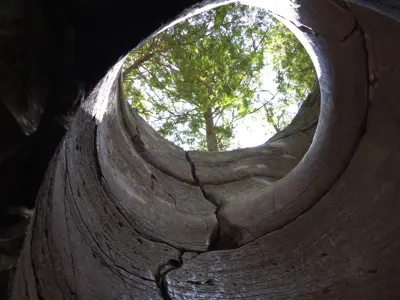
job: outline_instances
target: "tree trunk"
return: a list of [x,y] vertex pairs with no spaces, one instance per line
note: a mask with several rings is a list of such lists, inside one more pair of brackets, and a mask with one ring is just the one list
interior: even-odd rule
[[206,126],[206,136],[207,146],[207,150],[213,152],[218,152],[218,144],[216,136],[214,129],[214,121],[211,108],[208,108],[204,115]]
[[[400,91],[397,86],[400,79],[399,40],[400,23],[386,16],[400,19],[398,1],[350,1],[367,5],[376,11],[339,1],[309,0],[285,6],[281,12],[275,2],[271,10],[282,16],[293,16],[293,20],[281,19],[304,39],[317,58],[321,91],[321,110],[316,133],[317,91],[310,96],[291,125],[259,147],[226,152],[186,152],[157,135],[127,104],[120,93],[121,88],[117,81],[120,64],[111,69],[79,110],[49,165],[38,196],[36,209],[29,227],[13,284],[12,300],[105,299],[316,299],[400,299],[398,280],[400,273],[400,189],[400,141],[397,137],[400,126]],[[160,7],[149,1],[136,2],[129,8],[129,1],[91,2],[84,5],[65,6],[55,0],[50,3],[33,1],[0,4],[2,13],[7,15],[0,37],[7,51],[0,51],[1,98],[7,98],[7,105],[0,105],[0,158],[1,208],[7,207],[3,201],[21,201],[32,193],[26,193],[43,174],[38,171],[47,165],[48,160],[37,166],[39,154],[50,149],[46,137],[54,137],[54,107],[75,101],[81,86],[91,86],[115,60],[133,46],[126,37],[128,32],[138,41],[182,10],[182,1],[157,2]],[[3,284],[12,277],[23,228],[6,228],[1,217],[0,244],[0,293],[8,288]],[[146,14],[149,21],[130,31],[129,25],[135,13]],[[53,50],[52,55],[40,55],[39,46]],[[23,135],[35,131],[38,120],[42,120],[37,132],[28,138]],[[40,102],[53,101],[44,111]],[[31,23],[20,22],[27,14]],[[45,30],[42,36],[35,31]]]

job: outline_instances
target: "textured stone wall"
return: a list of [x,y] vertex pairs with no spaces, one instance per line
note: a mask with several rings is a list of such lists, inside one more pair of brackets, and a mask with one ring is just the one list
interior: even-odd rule
[[[2,79],[0,87],[0,153],[1,211],[0,264],[1,292],[5,293],[12,275],[28,221],[8,209],[18,204],[33,205],[41,182],[36,211],[30,224],[16,275],[12,299],[294,299],[400,299],[398,283],[400,272],[399,247],[399,192],[400,146],[397,137],[400,130],[399,83],[398,3],[394,1],[353,1],[366,7],[335,0],[298,0],[295,5],[282,9],[284,2],[264,1],[265,6],[275,12],[298,35],[312,55],[319,77],[320,90],[310,95],[298,116],[284,132],[260,147],[214,155],[208,153],[186,152],[161,138],[133,111],[128,108],[120,92],[119,73],[121,62],[106,72],[123,55],[138,42],[193,3],[186,1],[129,3],[125,1],[97,1],[45,2],[11,1],[0,4],[0,75]],[[48,164],[56,148],[54,159]]]

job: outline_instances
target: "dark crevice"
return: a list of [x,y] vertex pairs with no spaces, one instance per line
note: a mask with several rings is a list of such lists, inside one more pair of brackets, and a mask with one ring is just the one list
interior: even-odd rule
[[204,198],[211,203],[216,207],[215,214],[217,221],[216,226],[210,237],[208,251],[224,250],[236,248],[237,245],[233,246],[229,243],[221,242],[224,240],[221,235],[221,225],[220,227],[221,222],[219,213],[222,206],[214,200],[212,196],[207,194],[202,185],[196,173],[196,169],[194,164],[190,156],[189,152],[186,151],[185,153],[187,161],[190,165],[192,173],[193,179],[198,187],[199,187],[202,193]]
[[94,160],[96,173],[100,184],[101,184],[103,177],[100,164],[98,153],[97,144],[98,129],[98,125],[96,125],[94,131],[94,144],[93,146],[94,150],[93,149],[94,156]]
[[145,144],[142,139],[140,135],[141,135],[139,129],[139,125],[136,125],[136,130],[137,134],[135,136],[131,137],[131,140],[135,148],[138,152],[140,154],[144,153],[146,152],[146,148]]
[[[357,27],[359,31],[361,34],[363,47],[365,52],[365,56],[366,72],[368,86],[367,93],[368,105],[369,106],[371,101],[371,94],[372,96],[371,90],[377,84],[378,78],[370,63],[372,59],[368,44],[367,35],[358,20],[356,16],[355,17],[357,21]],[[368,112],[369,108],[368,106],[367,112]]]
[[349,33],[344,36],[341,41],[341,43],[342,43],[346,42],[349,38],[353,36],[353,35],[357,30],[359,26],[358,22],[357,21],[356,19],[352,28]]
[[210,237],[208,251],[211,251],[216,249],[216,245],[218,245],[220,238],[220,226],[219,213],[220,207],[216,201],[206,193],[203,187],[200,183],[199,179],[196,173],[196,169],[194,164],[190,157],[189,152],[186,151],[185,154],[187,160],[191,168],[192,176],[197,186],[199,186],[204,198],[211,203],[216,207],[215,214],[217,221],[216,227],[215,228]]
[[[356,30],[360,33],[362,41],[362,45],[365,53],[365,57],[366,73],[368,86],[367,93],[367,97],[369,101],[370,103],[371,101],[371,89],[375,87],[379,79],[376,73],[371,64],[372,58],[372,54],[370,50],[370,46],[368,44],[368,38],[366,33],[364,29],[359,21],[357,16],[351,9],[343,0],[343,5],[346,9],[353,17],[355,21],[355,29],[353,30]],[[370,107],[368,107],[367,112],[369,108]]]
[[221,230],[220,225],[221,223],[219,213],[221,208],[211,196],[207,195],[203,187],[200,187],[202,191],[205,198],[213,204],[216,206],[215,214],[217,221],[217,223],[215,228],[210,237],[210,241],[208,249],[208,251],[213,251],[218,250],[218,245],[220,244],[221,236]]
[[165,264],[160,265],[155,275],[155,280],[158,288],[159,288],[161,295],[164,300],[170,300],[172,299],[169,294],[168,291],[168,283],[166,279],[167,274],[173,270],[180,268],[182,265],[182,257],[184,253],[182,250],[179,254],[179,260],[172,259],[168,260]]
[[[362,39],[362,43],[365,53],[366,74],[366,78],[368,86],[367,91],[366,90],[368,102],[367,100],[366,114],[364,122],[362,125],[360,141],[362,136],[364,136],[367,130],[368,113],[370,108],[371,100],[371,89],[376,83],[377,78],[371,78],[371,75],[375,74],[370,63],[371,57],[367,40],[367,36],[363,28],[359,22],[356,16],[354,15],[357,24],[357,28],[361,34]],[[349,8],[350,12],[352,11]]]
[[189,152],[186,151],[185,153],[186,157],[187,160],[190,165],[193,178],[196,184],[200,189],[205,199],[211,203],[215,206],[217,211],[219,209],[219,205],[211,196],[207,195],[207,194],[204,189],[202,183],[201,185],[198,176],[197,178],[196,170],[195,166],[192,160],[191,160]]
[[[216,207],[215,215],[217,220],[217,224],[210,238],[210,243],[208,249],[209,253],[211,251],[228,250],[235,249],[240,246],[230,237],[229,233],[222,230],[221,225],[223,222],[220,215],[220,210],[222,209],[222,205],[218,204],[211,195],[207,194],[202,187],[201,188],[206,199],[215,205]],[[227,224],[230,232],[236,231],[232,226]]]
[[196,170],[195,166],[192,160],[191,159],[188,151],[185,151],[186,160],[187,160],[191,168],[191,170],[192,176],[196,186],[200,186],[200,182],[198,176],[197,178]]

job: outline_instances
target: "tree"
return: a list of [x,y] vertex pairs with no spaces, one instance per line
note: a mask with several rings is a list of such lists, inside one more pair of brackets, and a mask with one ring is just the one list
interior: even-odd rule
[[299,107],[302,102],[315,87],[316,75],[312,62],[306,50],[291,31],[287,29],[285,25],[272,17],[274,21],[270,23],[269,32],[264,41],[268,54],[268,62],[276,73],[275,81],[279,92],[269,101],[265,101],[264,109],[268,123],[273,125],[276,132],[280,131],[288,125],[294,115],[288,113],[288,106],[295,104]]
[[260,71],[264,66],[265,41],[271,20],[267,15],[266,11],[235,3],[200,14],[170,28],[145,42],[128,56],[124,72],[125,94],[135,108],[165,136],[171,136],[175,142],[197,148],[213,151],[223,150],[228,146],[232,135],[233,121],[251,112],[255,103],[255,92],[260,80]]
[[[163,135],[169,137],[178,144],[189,146],[189,149],[206,149],[210,151],[224,150],[228,147],[233,136],[233,129],[237,121],[249,114],[263,113],[268,123],[278,132],[287,126],[294,114],[288,113],[288,108],[294,104],[299,105],[312,88],[316,78],[312,63],[305,49],[291,32],[276,19],[268,15],[265,10],[236,3],[220,7],[196,16],[172,27],[148,40],[131,52],[127,59],[124,72],[125,92],[132,105]],[[276,73],[277,92],[260,91],[260,72],[266,64],[270,65]]]

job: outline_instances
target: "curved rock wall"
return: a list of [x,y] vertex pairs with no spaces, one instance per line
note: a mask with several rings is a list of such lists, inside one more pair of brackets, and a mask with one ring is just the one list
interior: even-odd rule
[[[79,109],[49,166],[37,199],[36,211],[32,219],[20,260],[13,288],[12,299],[283,299],[399,299],[400,260],[397,254],[400,249],[399,189],[400,147],[397,136],[400,131],[400,108],[397,88],[400,44],[396,40],[400,30],[396,3],[392,1],[354,1],[366,7],[335,0],[299,0],[284,11],[269,0],[263,3],[275,13],[298,35],[312,54],[318,72],[320,89],[311,94],[290,126],[263,145],[254,148],[215,154],[184,151],[159,136],[126,104],[121,93],[119,73],[122,61],[118,62],[97,85]],[[82,81],[89,86],[95,82],[102,70],[124,52],[126,44],[106,51],[104,64],[94,66],[88,52],[90,41],[99,46],[99,34],[112,32],[118,22],[107,27],[104,23],[76,31],[76,46],[82,50],[75,65],[88,68],[81,73]],[[69,7],[74,24],[81,24],[84,15],[91,21],[98,20],[113,5],[88,3]],[[168,7],[164,14],[154,14],[154,20],[177,12],[186,5]],[[4,120],[13,120],[13,112],[5,102],[7,109]],[[57,124],[69,124],[63,113],[64,119],[53,118]],[[21,119],[17,124],[25,134],[33,135],[24,129]],[[122,43],[117,34],[109,42]],[[20,148],[17,141],[6,149]],[[313,138],[319,109],[319,122]],[[89,6],[97,7],[89,14]],[[36,150],[39,144],[31,143]]]

